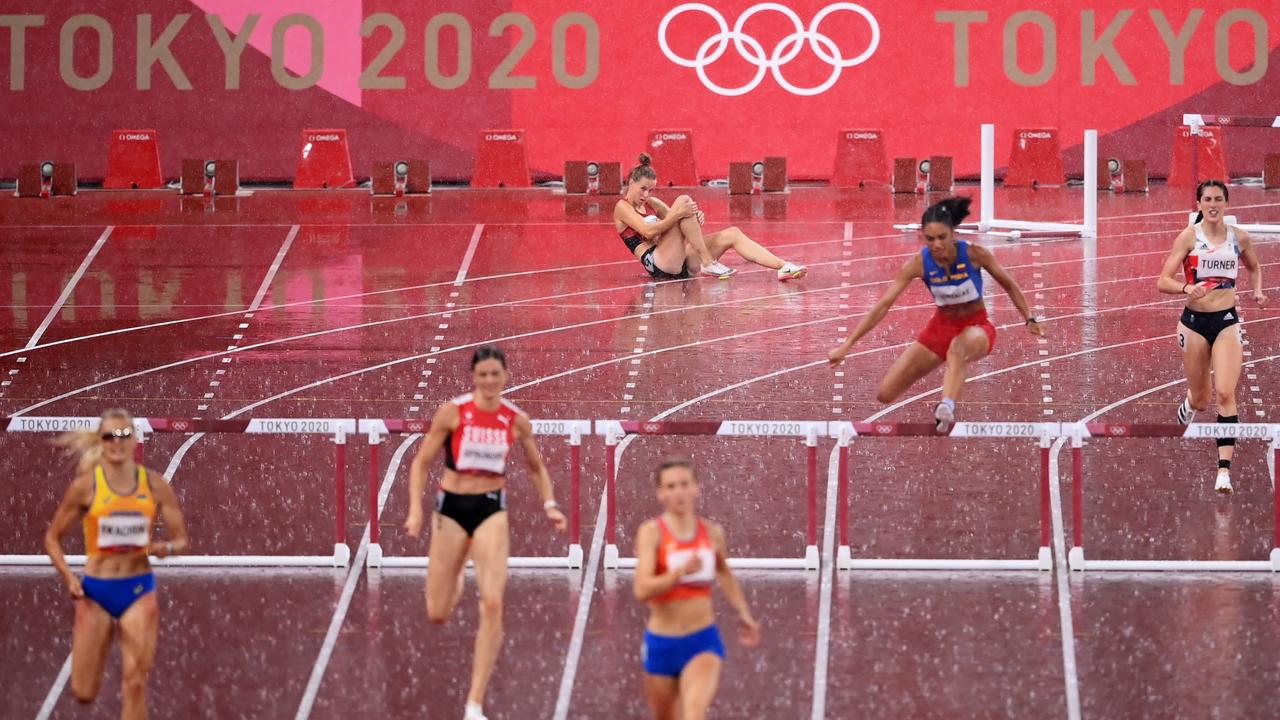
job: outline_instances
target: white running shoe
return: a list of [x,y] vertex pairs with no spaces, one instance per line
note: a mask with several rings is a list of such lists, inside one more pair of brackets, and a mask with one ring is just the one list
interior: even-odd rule
[[483,713],[480,705],[478,705],[467,703],[465,709],[464,720],[487,720],[486,716]]
[[1216,492],[1226,495],[1230,495],[1234,492],[1230,476],[1229,471],[1225,469],[1220,469],[1217,474],[1214,488]]
[[782,268],[777,271],[777,280],[784,282],[804,277],[807,272],[807,268],[803,266],[795,264],[791,262],[785,262]]
[[935,408],[934,414],[936,431],[940,434],[948,434],[951,430],[955,423],[955,413],[954,409],[944,403],[939,403]]
[[1187,425],[1191,423],[1194,419],[1196,412],[1189,402],[1189,398],[1185,398],[1177,411],[1177,419],[1180,424]]
[[713,261],[701,267],[701,274],[716,277],[722,279],[726,279],[737,271],[729,267],[718,261]]

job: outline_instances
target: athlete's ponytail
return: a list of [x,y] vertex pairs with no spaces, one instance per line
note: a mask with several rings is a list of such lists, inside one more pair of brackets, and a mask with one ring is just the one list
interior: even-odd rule
[[629,173],[628,178],[629,182],[638,182],[644,179],[657,180],[656,172],[651,165],[651,159],[649,155],[645,153],[640,153],[638,157],[638,165],[632,168]]
[[969,208],[972,203],[972,198],[956,196],[944,199],[928,207],[923,214],[921,220],[922,226],[932,222],[940,222],[947,225],[953,229],[959,226],[965,217],[969,216]]
[[120,408],[111,408],[102,413],[97,427],[66,432],[58,436],[53,442],[62,447],[67,455],[77,457],[78,472],[87,472],[100,462],[103,454],[101,435],[103,422],[109,419],[119,419],[128,422],[131,428],[133,424],[133,417],[127,410]]

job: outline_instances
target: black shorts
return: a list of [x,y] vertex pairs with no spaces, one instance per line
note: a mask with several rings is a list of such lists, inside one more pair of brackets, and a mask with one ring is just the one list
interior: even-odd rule
[[491,516],[507,509],[505,490],[474,494],[453,493],[442,489],[437,491],[436,504],[436,512],[457,522],[471,537],[479,526]]
[[1204,337],[1210,347],[1212,347],[1219,334],[1224,330],[1240,322],[1238,309],[1234,307],[1225,310],[1209,312],[1198,312],[1184,307],[1180,320],[1181,324]]
[[671,274],[657,267],[654,262],[653,256],[656,249],[656,245],[642,254],[641,259],[642,264],[651,277],[656,280],[678,280],[689,279],[692,277],[689,273],[687,266],[683,266],[679,274]]

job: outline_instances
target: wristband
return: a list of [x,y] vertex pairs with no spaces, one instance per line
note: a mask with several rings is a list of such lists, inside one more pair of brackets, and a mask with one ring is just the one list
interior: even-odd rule
[[549,500],[546,500],[543,505],[545,511],[546,510],[556,509],[559,507],[557,501],[553,499]]
[[1186,289],[1189,283],[1184,282],[1184,286],[1183,284],[1181,291],[1180,290],[1181,294],[1186,294]]

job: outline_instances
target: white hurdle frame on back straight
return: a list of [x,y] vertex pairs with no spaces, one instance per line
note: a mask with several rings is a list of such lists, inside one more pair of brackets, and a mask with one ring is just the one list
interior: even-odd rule
[[[1073,223],[997,218],[995,204],[995,124],[982,124],[981,129],[981,165],[979,222],[962,224],[957,231],[963,234],[987,234],[1011,239],[1045,237],[1077,236],[1083,238],[1096,238],[1098,220],[1097,129],[1086,129],[1083,135],[1083,223]],[[913,231],[921,228],[918,223],[893,225],[898,230]]]

